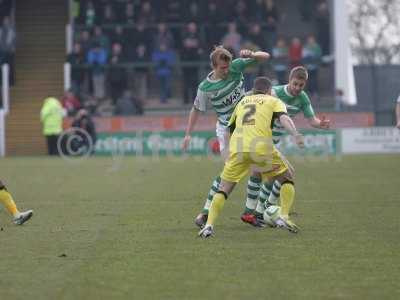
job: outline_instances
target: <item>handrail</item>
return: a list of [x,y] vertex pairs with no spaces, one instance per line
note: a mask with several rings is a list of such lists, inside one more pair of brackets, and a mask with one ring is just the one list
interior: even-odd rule
[[[105,64],[100,66],[103,67],[108,68],[113,67],[114,67],[137,68],[142,67],[154,68],[156,64],[152,62],[135,62],[133,63],[127,63],[109,64]],[[170,67],[203,67],[207,66],[208,67],[210,63],[207,61],[179,61]],[[72,64],[73,67],[82,68],[89,68],[94,66],[94,65],[86,63],[84,64]]]
[[73,39],[73,34],[72,25],[70,24],[66,24],[65,30],[65,34],[66,52],[67,54],[71,52],[72,51]]
[[67,63],[64,64],[64,91],[66,91],[70,89],[71,87],[71,64],[67,62]]
[[[115,23],[102,24],[96,25],[102,28],[107,29],[111,29],[117,27],[115,26],[120,26],[123,28],[136,28],[139,23],[133,23],[131,24],[115,22]],[[230,22],[224,21],[223,22],[213,23],[198,24],[198,28],[209,27],[209,26],[223,28],[228,26]],[[183,28],[187,26],[188,22],[166,22],[167,25],[169,29]],[[75,23],[75,28],[77,30],[81,30],[90,29],[93,27],[88,25],[80,23]],[[155,23],[146,24],[146,28],[151,28],[153,29],[158,27],[159,22],[155,22]],[[260,22],[261,27],[267,26],[269,24],[266,22]]]
[[[140,68],[144,67],[151,68],[156,68],[156,63],[149,61],[147,62],[130,62],[113,64],[107,63],[100,66],[106,68],[114,67],[133,68]],[[179,60],[170,67],[174,68],[187,67],[191,67],[210,68],[210,62],[205,60],[195,61],[187,61]],[[284,62],[289,65],[290,63],[289,59],[283,60],[285,59],[280,59],[272,58],[272,59],[262,64],[265,66],[273,66],[276,64],[281,64]],[[77,68],[89,68],[94,66],[98,66],[100,65],[96,65],[85,63],[83,64],[71,64],[72,67]],[[303,58],[303,63],[312,61],[313,63],[320,64],[323,62],[320,58],[319,59],[307,60]]]
[[9,110],[9,76],[10,68],[8,64],[4,64],[1,66],[2,82],[2,92],[3,110],[5,115],[8,114]]
[[3,106],[0,110],[0,157],[1,157],[5,156],[5,116],[8,114],[9,110],[9,65],[4,63],[1,67],[2,87],[1,91],[2,95],[2,101]]
[[4,157],[5,155],[5,115],[3,109],[0,109],[0,157]]

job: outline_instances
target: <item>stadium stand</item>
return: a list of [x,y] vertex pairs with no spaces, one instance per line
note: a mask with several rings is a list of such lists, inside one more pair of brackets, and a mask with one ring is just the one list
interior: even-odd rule
[[72,88],[84,106],[89,106],[99,115],[109,115],[114,113],[115,104],[125,89],[131,90],[139,98],[148,113],[153,109],[186,108],[192,103],[198,80],[208,72],[208,54],[213,45],[222,43],[237,55],[240,48],[244,46],[253,49],[265,49],[274,55],[272,61],[262,68],[246,74],[246,87],[257,72],[275,77],[277,83],[282,83],[286,79],[288,68],[300,64],[306,65],[310,72],[309,93],[318,104],[333,104],[333,92],[332,88],[333,76],[332,65],[329,61],[330,49],[329,8],[326,0],[310,1],[299,1],[299,7],[287,0],[277,1],[272,0],[230,1],[181,1],[177,0],[159,1],[107,1],[75,0],[73,14],[74,26],[73,49],[66,59],[72,66]]

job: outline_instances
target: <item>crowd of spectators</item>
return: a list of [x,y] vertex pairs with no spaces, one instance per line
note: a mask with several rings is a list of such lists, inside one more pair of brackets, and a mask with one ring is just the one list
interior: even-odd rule
[[267,70],[254,69],[246,73],[245,84],[250,88],[252,79],[259,72],[268,71],[274,75],[278,83],[284,83],[290,67],[302,64],[306,66],[310,73],[309,93],[318,93],[318,71],[322,56],[330,53],[329,36],[329,12],[326,0],[309,0],[299,1],[305,5],[299,12],[305,22],[315,22],[315,30],[300,37],[293,36],[278,31],[281,18],[281,14],[274,0],[227,0],[223,1],[211,0],[198,1],[180,0],[150,1],[127,0],[111,1],[75,0],[73,12],[74,22],[74,38],[73,49],[66,59],[72,66],[72,88],[78,97],[88,95],[94,102],[107,98],[112,99],[113,105],[124,102],[122,98],[128,99],[126,91],[133,91],[137,99],[131,103],[133,107],[140,107],[130,110],[136,113],[142,113],[142,104],[149,96],[150,73],[154,79],[160,102],[165,104],[176,90],[172,88],[172,79],[181,79],[182,95],[174,95],[183,99],[183,103],[191,103],[195,95],[201,72],[208,68],[208,54],[214,45],[223,44],[235,55],[244,47],[254,50],[263,49],[271,53],[273,58]]

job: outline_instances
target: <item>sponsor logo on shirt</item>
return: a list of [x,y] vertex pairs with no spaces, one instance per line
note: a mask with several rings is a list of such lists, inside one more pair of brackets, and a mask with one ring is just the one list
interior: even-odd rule
[[224,106],[229,106],[233,104],[234,103],[238,102],[239,99],[240,101],[241,95],[241,88],[238,87],[231,93],[229,97],[228,97],[222,102]]

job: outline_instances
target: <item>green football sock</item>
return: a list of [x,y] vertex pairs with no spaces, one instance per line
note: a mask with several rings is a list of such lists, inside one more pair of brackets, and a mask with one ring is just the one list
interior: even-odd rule
[[266,201],[269,197],[271,192],[272,186],[273,185],[267,182],[264,182],[261,186],[259,197],[256,209],[256,214],[259,215],[263,214],[265,209],[265,205]]
[[253,213],[256,208],[261,184],[261,178],[254,176],[250,176],[248,181],[247,188],[247,195],[246,202],[245,213]]
[[276,180],[275,180],[273,185],[272,188],[271,192],[268,198],[268,205],[278,205],[278,202],[280,195],[281,184]]
[[259,198],[259,202],[260,202],[264,204],[265,202],[269,197],[271,193],[272,187],[273,185],[267,182],[265,182],[261,185],[261,189]]

